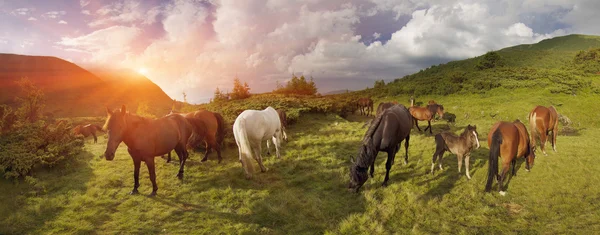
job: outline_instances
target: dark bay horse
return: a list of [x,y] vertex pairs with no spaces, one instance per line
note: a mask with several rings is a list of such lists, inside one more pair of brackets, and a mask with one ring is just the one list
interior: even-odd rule
[[361,115],[370,116],[373,111],[373,100],[370,98],[359,98],[357,102],[357,105],[360,110]]
[[[208,160],[208,156],[214,149],[217,153],[218,157],[218,161],[220,164],[222,160],[221,151],[225,134],[225,122],[222,116],[218,113],[205,110],[194,111],[196,112],[184,113],[178,113],[172,110],[170,114],[177,114],[186,118],[198,130],[197,134],[192,135],[189,141],[189,147],[195,147],[204,142],[205,148],[205,157],[200,161],[204,162]],[[170,153],[167,159],[167,162],[171,162]]]
[[350,170],[350,182],[348,187],[358,192],[361,186],[365,183],[368,178],[367,170],[370,168],[370,174],[373,178],[375,159],[379,151],[387,152],[388,156],[386,164],[386,175],[382,186],[386,186],[389,179],[389,173],[394,161],[395,155],[399,151],[401,142],[405,140],[405,155],[404,164],[408,164],[408,152],[410,133],[412,126],[412,117],[404,105],[394,105],[383,112],[374,119],[364,137],[358,155],[355,160],[351,158],[352,162]]
[[[517,158],[526,158],[526,170],[529,171],[533,166],[535,158],[535,148],[531,144],[527,130],[524,124],[517,120],[513,122],[499,122],[493,125],[488,135],[488,145],[490,149],[488,175],[485,191],[490,192],[494,178],[498,179],[498,189],[501,195],[505,195],[505,191],[503,191],[503,183],[511,164],[512,164],[512,176],[516,175],[515,168]],[[498,157],[501,157],[502,161],[502,170],[500,174],[498,174]]]
[[393,106],[399,103],[395,102],[397,101],[394,101],[390,102],[383,102],[379,104],[377,109],[376,112],[376,116],[383,112],[384,110]]
[[92,137],[93,135],[94,143],[97,143],[97,140],[96,131],[104,132],[100,126],[93,124],[88,124],[86,125],[78,125],[76,126],[72,129],[75,135],[79,135],[80,134],[84,136],[84,138],[86,138],[91,135]]
[[536,146],[535,145],[537,138],[537,134],[539,133],[540,144],[543,154],[546,155],[545,146],[550,130],[552,133],[552,137],[551,135],[550,141],[554,151],[556,152],[556,139],[558,132],[558,114],[556,110],[553,106],[546,107],[542,106],[537,106],[530,112],[529,117],[531,136],[532,145]]
[[437,113],[442,118],[443,118],[444,112],[444,108],[442,105],[436,104],[427,105],[427,107],[422,107],[414,106],[414,101],[415,100],[411,99],[411,106],[409,109],[410,113],[412,116],[414,121],[414,125],[416,126],[419,131],[421,131],[421,130],[418,125],[418,121],[428,121],[428,127],[423,130],[423,131],[427,131],[428,128],[430,132],[431,135],[432,133],[431,126],[431,122],[433,118],[435,113]]
[[445,151],[448,151],[456,155],[458,160],[458,171],[460,174],[462,165],[463,157],[465,158],[466,175],[468,179],[472,179],[469,172],[469,168],[470,152],[474,149],[478,149],[480,145],[478,137],[478,133],[475,126],[468,125],[465,129],[460,136],[458,136],[451,132],[444,132],[440,133],[435,136],[436,150],[433,156],[431,168],[431,174],[434,174],[436,159],[439,163],[439,169],[443,171],[442,164],[442,157]]
[[114,159],[116,150],[122,141],[128,146],[128,152],[133,159],[134,167],[134,187],[130,194],[137,194],[139,185],[139,170],[142,160],[147,165],[151,181],[153,186],[153,190],[150,196],[156,195],[157,189],[154,157],[162,155],[174,149],[178,155],[180,160],[180,168],[177,176],[181,179],[183,178],[185,162],[188,156],[188,152],[186,146],[188,139],[195,131],[192,125],[183,117],[179,115],[170,115],[156,119],[144,118],[127,112],[124,104],[120,110],[111,111],[106,109],[108,116],[104,129],[106,129],[108,134],[108,140],[106,149],[104,155],[107,161],[111,161]]

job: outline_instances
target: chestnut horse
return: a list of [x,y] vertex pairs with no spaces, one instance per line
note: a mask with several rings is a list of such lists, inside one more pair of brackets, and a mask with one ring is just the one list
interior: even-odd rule
[[532,144],[534,147],[537,137],[538,132],[540,141],[541,149],[544,155],[548,155],[545,150],[545,145],[550,131],[552,131],[552,135],[550,139],[551,144],[554,151],[556,152],[556,139],[558,132],[558,115],[556,109],[552,106],[547,107],[541,106],[537,106],[530,112],[529,117]]
[[[521,120],[516,120],[513,122],[498,122],[494,125],[492,127],[488,135],[488,145],[490,149],[488,175],[485,191],[490,192],[494,178],[498,179],[498,189],[501,195],[505,195],[505,191],[503,191],[503,183],[511,164],[512,166],[512,175],[516,176],[515,167],[517,158],[525,158],[527,172],[533,167],[535,158],[535,148],[531,144],[527,130],[524,124],[519,121]],[[500,174],[498,174],[498,157],[502,157],[502,170]]]
[[369,98],[361,98],[357,100],[357,105],[360,110],[361,115],[370,116],[373,111],[373,100]]
[[97,140],[96,131],[104,132],[100,126],[93,124],[88,124],[86,125],[78,125],[72,129],[75,135],[79,135],[80,134],[84,136],[84,138],[88,137],[88,136],[92,135],[94,140],[94,143],[97,143]]
[[[200,161],[204,162],[208,160],[208,156],[214,149],[217,153],[218,157],[218,161],[220,164],[222,160],[221,151],[221,146],[223,146],[225,127],[225,123],[223,117],[218,113],[205,110],[201,110],[189,113],[180,113],[173,111],[169,114],[177,114],[184,117],[199,130],[197,135],[192,135],[189,141],[189,147],[195,147],[204,141],[205,149],[205,157]],[[169,151],[167,162],[171,160]]]
[[399,151],[401,142],[405,140],[405,155],[404,164],[408,164],[408,150],[410,137],[410,133],[412,128],[412,117],[404,105],[394,105],[376,116],[364,136],[358,155],[355,160],[351,158],[352,164],[350,170],[350,181],[348,188],[358,192],[361,186],[365,183],[368,178],[367,170],[370,168],[370,174],[373,179],[375,160],[379,151],[387,152],[388,157],[386,163],[386,174],[382,186],[386,186],[389,179],[389,173],[394,161],[396,153]]
[[393,102],[383,102],[379,104],[377,109],[376,112],[376,116],[383,112],[384,110],[393,106],[399,103],[395,101],[391,101]]
[[428,127],[423,130],[423,131],[427,131],[428,128],[430,132],[431,135],[432,133],[431,126],[431,122],[433,118],[435,113],[437,113],[442,118],[443,118],[444,112],[444,108],[442,105],[436,104],[427,105],[427,107],[422,107],[414,106],[414,99],[411,98],[411,107],[409,108],[410,114],[413,116],[414,124],[420,132],[421,130],[418,125],[418,121],[428,121]]
[[185,162],[188,156],[188,152],[186,146],[189,137],[196,131],[193,126],[183,117],[179,115],[170,115],[156,119],[152,119],[138,116],[127,112],[124,104],[120,110],[110,111],[107,107],[106,111],[108,115],[104,128],[108,134],[107,146],[103,156],[110,162],[114,159],[116,150],[122,141],[127,145],[129,154],[132,157],[134,165],[134,187],[130,194],[137,194],[139,185],[139,173],[141,162],[144,161],[147,165],[151,181],[153,186],[153,190],[150,196],[155,196],[158,189],[156,182],[156,178],[154,157],[162,155],[174,149],[178,155],[180,160],[180,169],[177,175],[181,180],[183,178]]
[[472,179],[469,172],[469,168],[470,152],[474,149],[478,149],[480,145],[477,131],[475,126],[468,125],[459,137],[453,133],[449,132],[443,132],[435,136],[436,150],[433,156],[431,168],[431,174],[433,174],[435,169],[435,164],[437,160],[439,163],[439,169],[443,171],[442,164],[442,157],[445,151],[448,151],[456,155],[458,160],[458,171],[460,174],[462,165],[463,157],[465,158],[466,175],[468,179]]

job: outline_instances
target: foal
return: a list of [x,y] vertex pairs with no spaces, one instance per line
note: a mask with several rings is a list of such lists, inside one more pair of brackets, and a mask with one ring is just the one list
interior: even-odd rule
[[452,153],[457,155],[458,163],[458,171],[460,174],[462,165],[463,157],[465,157],[466,175],[468,179],[472,179],[469,172],[469,165],[470,153],[474,148],[477,149],[480,147],[477,130],[475,126],[468,125],[460,136],[455,135],[454,133],[448,132],[443,132],[435,136],[436,150],[433,156],[431,168],[431,174],[434,174],[436,159],[438,162],[440,170],[443,170],[442,165],[442,157],[445,151],[448,151]]

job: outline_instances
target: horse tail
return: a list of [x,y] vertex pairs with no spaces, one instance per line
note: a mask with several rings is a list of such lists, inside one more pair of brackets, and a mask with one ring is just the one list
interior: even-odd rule
[[224,119],[221,114],[217,113],[213,113],[216,119],[217,119],[218,127],[217,134],[216,138],[218,143],[221,147],[222,149],[224,139],[225,137],[225,123]]
[[200,140],[200,141],[205,137],[207,129],[206,126],[202,120],[198,118],[192,117],[184,117],[184,118],[192,127],[192,134],[196,135],[195,139],[194,139],[190,136],[187,144],[189,149],[197,146],[191,146],[198,142],[199,141],[195,141],[191,144],[192,140]]
[[534,109],[534,111],[531,112],[529,116],[529,120],[531,131],[530,129],[531,134],[530,139],[532,147],[533,146],[535,146],[536,137],[535,137],[537,133],[536,134],[537,128],[536,120],[537,118],[537,114]]
[[490,149],[489,160],[488,176],[486,186],[484,191],[489,192],[491,189],[494,178],[497,176],[498,172],[498,160],[500,153],[500,145],[503,143],[502,134],[499,128],[493,133]]
[[241,162],[247,173],[252,174],[254,171],[254,167],[252,163],[252,151],[249,139],[247,134],[246,127],[246,121],[243,117],[238,120],[236,120],[237,126],[234,130],[235,137],[239,148],[239,159]]

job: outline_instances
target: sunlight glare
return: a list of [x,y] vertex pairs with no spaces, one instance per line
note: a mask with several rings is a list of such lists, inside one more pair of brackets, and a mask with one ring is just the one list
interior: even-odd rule
[[138,69],[138,73],[142,74],[143,75],[147,75],[148,73],[148,69],[147,69],[143,67]]

